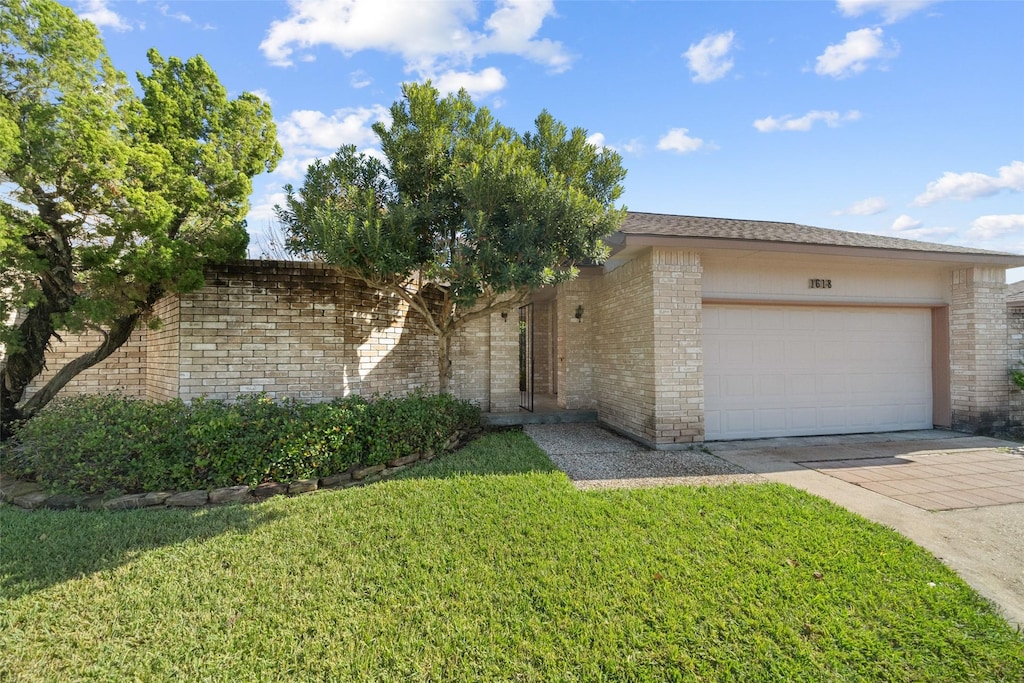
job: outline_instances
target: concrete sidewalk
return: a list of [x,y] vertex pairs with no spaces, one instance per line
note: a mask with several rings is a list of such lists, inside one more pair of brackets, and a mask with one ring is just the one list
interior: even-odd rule
[[825,498],[871,520],[893,528],[937,556],[982,595],[996,604],[1010,623],[1024,628],[1024,501],[1024,473],[1024,452],[1019,444],[939,430],[823,437],[795,437],[732,442],[712,442],[690,451],[652,451],[594,425],[528,425],[525,430],[580,489],[668,485],[781,482]]

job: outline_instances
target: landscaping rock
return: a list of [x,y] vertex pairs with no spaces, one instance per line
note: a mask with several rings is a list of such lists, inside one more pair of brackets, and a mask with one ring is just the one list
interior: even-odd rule
[[108,510],[117,510],[136,509],[144,507],[143,500],[147,494],[128,494],[109,499],[102,503],[102,507]]
[[79,506],[87,510],[94,511],[103,509],[104,503],[104,496],[101,494],[88,496],[80,500]]
[[235,486],[216,489],[209,492],[209,504],[240,503],[251,502],[254,500],[251,487],[244,485],[239,485]]
[[287,492],[287,485],[279,482],[267,482],[258,485],[253,490],[253,495],[258,499],[264,499],[283,494]]
[[20,481],[8,481],[0,482],[0,500],[8,502],[12,502],[17,497],[43,490],[43,486],[37,483]]
[[206,490],[193,490],[174,494],[166,499],[166,505],[174,507],[196,507],[206,505],[209,500],[209,496]]
[[342,486],[347,482],[351,481],[351,473],[345,473],[343,474],[337,474],[322,478],[319,482],[320,488],[334,488]]
[[81,498],[66,494],[61,493],[53,496],[46,500],[43,506],[49,509],[60,510],[67,510],[79,508],[81,502]]
[[419,460],[423,456],[419,453],[415,453],[405,456],[396,458],[388,462],[387,466],[391,468],[398,467],[410,464]]
[[384,476],[390,476],[397,473],[401,471],[409,468],[409,465],[398,465],[393,467],[389,467],[381,474]]
[[375,465],[355,470],[352,474],[352,478],[355,480],[362,480],[370,476],[381,472],[385,469],[385,465],[381,464],[382,465]]
[[288,493],[291,494],[305,493],[317,490],[318,486],[318,479],[313,479],[299,480],[295,481],[288,485]]
[[141,507],[151,507],[164,505],[168,499],[172,496],[172,492],[150,492],[143,495]]
[[11,499],[11,502],[15,505],[22,508],[31,510],[42,506],[44,502],[55,494],[42,490],[25,493]]
[[422,459],[427,461],[431,460],[435,458],[437,454],[433,449],[429,449],[422,454]]

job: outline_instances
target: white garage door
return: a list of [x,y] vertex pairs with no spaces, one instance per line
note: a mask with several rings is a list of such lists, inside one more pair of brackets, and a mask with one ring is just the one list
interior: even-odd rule
[[931,315],[927,309],[705,305],[703,313],[705,381],[705,432],[709,440],[887,431],[932,428]]

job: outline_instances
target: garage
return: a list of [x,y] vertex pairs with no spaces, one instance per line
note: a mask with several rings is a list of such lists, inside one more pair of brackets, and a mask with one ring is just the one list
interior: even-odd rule
[[705,417],[705,439],[714,440],[890,431],[931,428],[933,424],[931,309],[925,308],[706,304],[703,310]]

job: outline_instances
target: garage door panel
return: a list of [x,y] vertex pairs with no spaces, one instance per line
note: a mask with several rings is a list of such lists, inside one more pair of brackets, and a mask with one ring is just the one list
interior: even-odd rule
[[704,318],[705,358],[705,426],[708,439],[839,433],[929,428],[932,421],[931,354],[931,321],[928,309],[821,308],[774,306],[708,306]]

